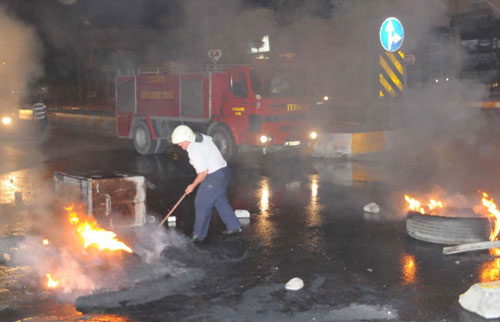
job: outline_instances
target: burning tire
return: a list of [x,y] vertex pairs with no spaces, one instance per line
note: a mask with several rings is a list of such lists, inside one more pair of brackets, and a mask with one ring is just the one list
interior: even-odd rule
[[158,144],[157,140],[153,139],[150,134],[149,129],[146,123],[140,120],[134,127],[133,134],[133,138],[134,146],[137,152],[143,155],[149,155],[155,153]]
[[489,235],[490,227],[488,219],[484,217],[449,217],[430,215],[425,215],[415,212],[409,212],[406,221],[406,227],[408,235],[418,240],[435,243],[449,245],[487,241]]
[[214,142],[219,149],[223,157],[228,161],[229,161],[235,158],[237,153],[237,148],[234,142],[232,135],[228,129],[223,125],[213,123],[208,129],[207,134],[212,137]]

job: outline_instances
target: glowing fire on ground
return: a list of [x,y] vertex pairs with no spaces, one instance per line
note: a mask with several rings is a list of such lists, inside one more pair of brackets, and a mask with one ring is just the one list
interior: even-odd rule
[[[129,253],[134,251],[124,243],[117,239],[117,235],[113,232],[104,229],[99,226],[95,219],[79,213],[75,210],[74,206],[69,206],[64,208],[67,213],[69,225],[76,233],[69,234],[77,237],[77,245],[72,246],[83,251],[70,251],[63,249],[60,250],[62,260],[60,261],[68,264],[54,267],[53,273],[46,273],[46,287],[50,289],[62,288],[65,292],[70,291],[75,288],[91,289],[94,285],[91,279],[82,273],[79,279],[74,278],[77,270],[80,273],[85,271],[85,269],[80,270],[76,263],[80,261],[84,262],[91,259],[88,250],[93,249],[97,254],[91,253],[97,256],[103,255],[103,258],[111,254],[118,253],[122,251]],[[42,245],[49,245],[48,239],[42,241]],[[68,245],[63,245],[67,248],[70,244],[75,244],[71,241],[68,241]],[[82,258],[76,259],[79,253]]]
[[405,195],[405,200],[407,201],[409,210],[412,211],[418,212],[422,214],[432,214],[436,211],[443,208],[444,206],[443,202],[438,200],[433,199],[429,199],[427,203],[428,204],[423,205],[420,201],[406,194]]
[[56,288],[61,283],[58,281],[53,279],[50,273],[48,273],[46,274],[47,282],[47,287],[50,288]]

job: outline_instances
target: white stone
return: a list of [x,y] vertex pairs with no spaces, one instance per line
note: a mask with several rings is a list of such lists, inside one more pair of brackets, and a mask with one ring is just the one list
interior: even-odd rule
[[492,281],[494,282],[478,283],[473,285],[464,293],[459,296],[459,302],[462,307],[467,310],[475,313],[487,319],[496,318],[500,318],[500,281]]
[[249,226],[250,222],[250,218],[238,218],[238,220],[240,224],[242,227],[246,227]]
[[236,209],[235,212],[236,217],[239,218],[249,218],[250,216],[250,212],[248,210]]
[[380,208],[377,204],[372,202],[364,206],[363,210],[366,212],[373,213],[378,213],[380,212]]
[[285,288],[288,290],[296,291],[301,289],[304,287],[304,283],[301,278],[295,277],[294,277],[286,283]]

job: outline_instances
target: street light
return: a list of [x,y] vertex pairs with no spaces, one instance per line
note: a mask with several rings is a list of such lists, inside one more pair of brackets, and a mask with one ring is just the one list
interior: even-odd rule
[[2,124],[6,125],[10,125],[12,122],[12,118],[7,116],[3,117],[2,116],[1,122],[2,120]]

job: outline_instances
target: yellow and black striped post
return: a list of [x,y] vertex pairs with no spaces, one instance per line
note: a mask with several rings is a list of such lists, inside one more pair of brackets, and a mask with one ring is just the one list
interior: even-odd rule
[[390,97],[394,98],[401,96],[404,90],[405,74],[404,54],[402,51],[392,52],[385,51],[379,55],[379,63],[380,67],[379,78],[379,98]]

